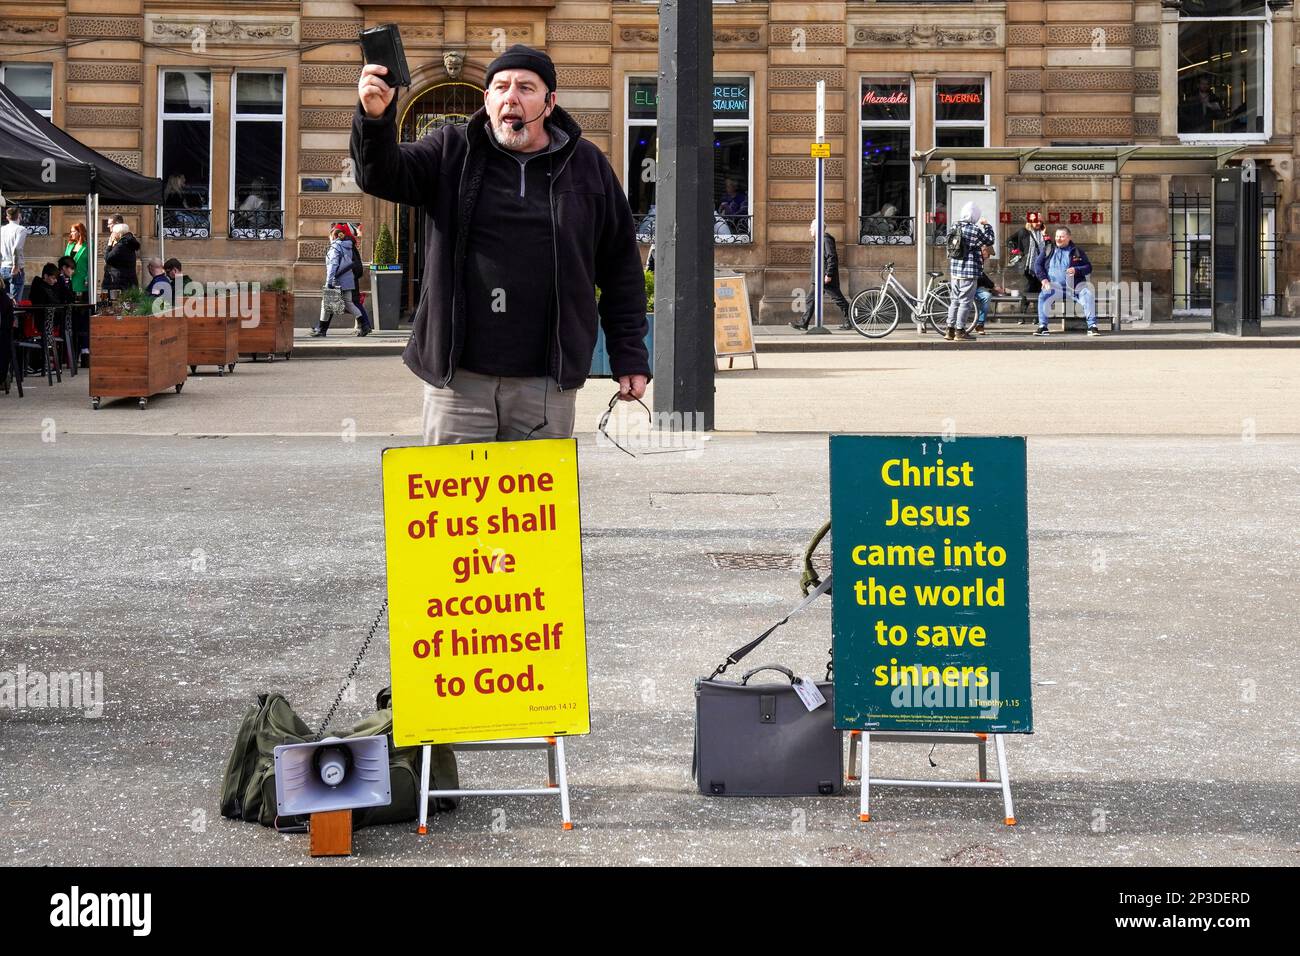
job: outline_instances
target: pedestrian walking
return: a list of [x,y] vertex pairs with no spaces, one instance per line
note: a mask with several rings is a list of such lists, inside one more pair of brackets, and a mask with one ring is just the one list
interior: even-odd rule
[[361,251],[355,233],[347,223],[339,223],[340,228],[343,229],[351,247],[352,262],[351,269],[354,281],[354,302],[360,314],[356,336],[364,337],[373,331],[373,324],[363,299],[361,288],[365,272]]
[[[823,259],[820,277],[814,276],[814,283],[819,277],[823,287],[823,304],[828,299],[836,304],[842,314],[842,319],[839,329],[846,330],[853,328],[849,321],[850,304],[841,290],[837,249],[835,240],[828,230],[823,235]],[[816,301],[810,290],[807,306],[802,322],[792,322],[790,326],[805,332],[811,323],[815,309]],[[815,239],[818,220],[813,220],[810,224],[809,235]]]
[[[340,290],[343,311],[357,319],[361,314],[355,303],[356,282],[352,270],[352,244],[349,240],[349,230],[340,225],[336,225],[330,229],[330,244],[327,250],[325,262],[325,290]],[[319,321],[310,333],[310,337],[326,337],[334,314],[330,307],[329,296],[323,294]]]

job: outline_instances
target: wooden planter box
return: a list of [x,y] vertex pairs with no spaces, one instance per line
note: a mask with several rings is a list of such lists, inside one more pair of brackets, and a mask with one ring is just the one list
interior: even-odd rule
[[172,387],[179,394],[187,377],[188,328],[183,315],[169,312],[164,314],[93,315],[90,322],[91,364],[89,371],[89,392],[93,409],[98,409],[102,398],[135,397],[143,410],[149,397]]
[[[209,297],[204,300],[200,315],[187,314],[185,318],[188,328],[187,362],[192,373],[201,365],[216,365],[219,377],[228,370],[233,372],[239,355],[241,321],[234,306],[237,300],[233,298],[223,299]],[[193,305],[186,303],[186,313],[194,311]]]
[[287,361],[291,356],[294,332],[293,309],[293,297],[291,292],[260,292],[259,319],[255,326],[248,328],[245,322],[240,322],[238,350],[240,355],[250,355],[255,362],[262,354],[273,360],[276,355],[282,355]]

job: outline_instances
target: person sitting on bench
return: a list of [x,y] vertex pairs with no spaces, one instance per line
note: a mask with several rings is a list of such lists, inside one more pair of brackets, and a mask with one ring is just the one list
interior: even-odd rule
[[1093,288],[1086,278],[1091,274],[1092,266],[1085,252],[1073,242],[1071,231],[1062,225],[1055,232],[1054,245],[1046,247],[1034,263],[1034,271],[1041,284],[1038,309],[1039,326],[1033,335],[1048,336],[1048,324],[1053,303],[1065,298],[1067,309],[1071,301],[1078,302],[1084,309],[1088,336],[1099,335]]
[[[976,317],[975,334],[985,334],[985,324],[993,295],[1003,296],[1008,294],[1006,289],[996,285],[983,269],[981,264],[981,272],[977,278],[976,303]],[[987,246],[982,250],[985,261],[993,257],[994,250]]]

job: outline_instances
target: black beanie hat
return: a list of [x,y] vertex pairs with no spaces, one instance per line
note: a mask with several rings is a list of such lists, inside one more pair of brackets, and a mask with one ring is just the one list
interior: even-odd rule
[[551,59],[546,53],[521,44],[515,44],[493,61],[487,68],[484,84],[488,86],[497,72],[509,69],[523,69],[533,71],[539,75],[549,91],[555,91],[557,84],[555,67]]

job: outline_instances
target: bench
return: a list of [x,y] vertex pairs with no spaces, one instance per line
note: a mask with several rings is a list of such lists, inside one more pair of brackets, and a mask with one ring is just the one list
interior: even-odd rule
[[[1004,304],[1012,304],[1011,313],[1017,316],[1017,324],[1023,324],[1026,318],[1037,324],[1037,300],[1030,300],[1027,307],[1024,295],[993,295],[990,300],[989,320],[999,315],[998,306]],[[1059,299],[1052,305],[1052,318],[1059,321],[1059,331],[1063,332],[1067,330],[1067,323],[1072,323],[1081,330],[1086,328],[1086,320],[1080,307],[1071,301],[1070,315],[1066,316],[1065,299]],[[1108,299],[1096,302],[1098,326],[1102,326],[1103,322],[1109,321],[1111,330],[1116,331],[1118,327],[1112,314],[1111,301]]]

